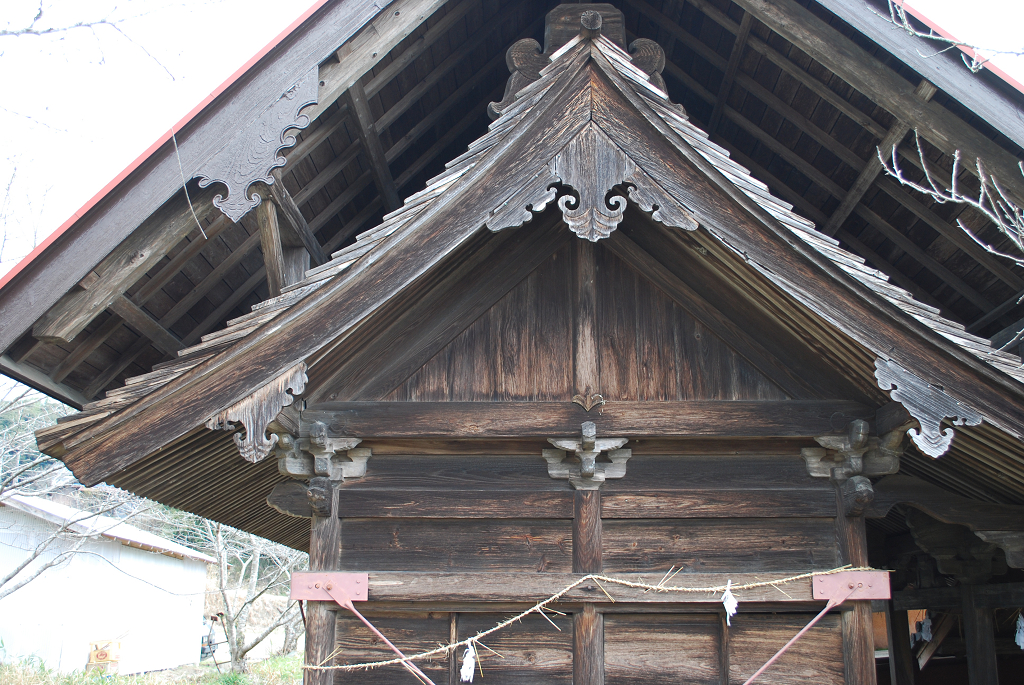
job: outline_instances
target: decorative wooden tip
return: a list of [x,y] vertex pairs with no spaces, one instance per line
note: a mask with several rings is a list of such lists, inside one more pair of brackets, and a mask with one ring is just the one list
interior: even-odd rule
[[581,14],[580,19],[582,28],[581,35],[585,38],[595,38],[600,35],[603,21],[600,12],[593,10],[587,10]]

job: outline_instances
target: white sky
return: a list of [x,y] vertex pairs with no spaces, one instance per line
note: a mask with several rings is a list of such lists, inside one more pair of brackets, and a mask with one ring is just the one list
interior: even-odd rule
[[[50,36],[0,37],[0,215],[7,241],[0,247],[0,275],[10,268],[207,95],[311,5],[312,0],[43,0],[44,15],[37,28],[109,19],[118,25],[76,29]],[[997,49],[1024,49],[1024,1],[1014,0],[913,0],[913,5],[961,39]],[[1,0],[0,29],[14,30],[29,25],[39,8],[39,0]],[[1024,83],[1023,59],[1000,59],[999,63]]]

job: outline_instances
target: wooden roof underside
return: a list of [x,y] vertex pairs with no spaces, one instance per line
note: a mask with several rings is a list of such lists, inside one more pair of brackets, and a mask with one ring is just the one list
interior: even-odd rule
[[[981,336],[995,335],[1024,316],[1024,308],[1014,304],[1024,286],[1024,277],[974,244],[953,223],[960,216],[998,247],[1002,244],[993,227],[959,206],[937,206],[880,175],[868,185],[856,181],[875,156],[875,146],[899,124],[897,100],[881,104],[850,84],[859,74],[877,72],[912,89],[921,76],[812,1],[813,20],[792,0],[765,3],[700,0],[628,0],[614,4],[625,12],[627,38],[650,37],[662,44],[669,58],[664,74],[672,100],[684,104],[696,125],[715,129],[711,138],[803,215],[920,299]],[[504,50],[519,37],[542,35],[544,13],[555,4],[531,0],[509,3],[452,0],[435,11],[361,79],[388,168],[381,172],[364,149],[359,121],[344,104],[332,103],[301,135],[298,145],[285,151],[288,161],[281,179],[327,254],[352,242],[356,234],[378,221],[389,197],[410,195],[486,129],[486,103],[500,99],[506,76]],[[177,244],[164,247],[166,254],[70,342],[39,342],[28,331],[4,351],[3,370],[76,405],[99,397],[249,310],[268,295],[256,222],[251,213],[236,225],[214,211],[204,218],[207,240],[195,229]],[[813,46],[787,41],[764,8],[787,12],[829,42],[857,44],[867,62],[839,75],[812,57]],[[933,98],[934,107],[963,120],[1012,157],[1020,157],[1021,134],[1013,142],[941,90]],[[848,218],[835,228],[828,221],[851,190],[865,187]],[[935,165],[948,168],[950,157],[928,144]],[[1004,99],[1020,103],[1023,96],[1004,87]],[[909,154],[913,133],[904,138],[903,148]]]
[[[161,364],[153,373],[131,380],[128,386],[46,433],[49,446],[69,439],[80,444],[75,464],[93,460],[88,434],[94,424],[101,427],[110,412],[118,412],[161,392],[196,366],[250,338],[266,337],[262,325],[276,318],[274,330],[308,330],[301,317],[346,292],[347,277],[359,278],[359,258],[372,250],[379,260],[398,241],[385,241],[389,235],[413,236],[408,227],[432,213],[432,204],[444,208],[446,193],[457,198],[459,180],[479,163],[485,169],[490,149],[500,149],[505,135],[518,145],[522,142],[507,133],[516,126],[516,115],[505,116],[493,125],[491,131],[450,164],[449,168],[378,227],[359,235],[355,243],[336,252],[331,262],[308,272],[304,280],[231,322],[228,328],[183,352],[179,360]],[[280,477],[271,462],[252,467],[239,459],[233,442],[223,433],[201,429],[182,433],[149,456],[112,475],[111,482],[155,498],[299,547],[304,543],[305,527],[262,508],[243,505],[263,496]],[[634,212],[628,239],[612,234],[611,248],[646,273],[658,271],[658,259],[670,265],[674,251],[707,250],[706,258],[717,278],[735,282],[751,301],[772,301],[772,326],[804,331],[805,339],[866,401],[882,404],[886,399],[874,383],[873,364],[875,354],[840,330],[810,316],[798,293],[783,282],[773,282],[769,273],[751,267],[758,259],[756,251],[749,252],[753,260],[742,258],[727,247],[739,234],[697,232],[678,245],[660,244],[643,228],[650,220]],[[1020,382],[1020,359],[1009,355],[994,355],[988,346],[888,284],[883,275],[840,249],[775,199],[703,137],[701,131],[654,97],[653,104],[666,135],[677,137],[679,151],[696,150],[733,194],[778,220],[780,229],[842,277],[857,282],[933,332],[941,334],[943,344],[953,343],[952,351],[967,352]],[[1024,502],[1024,490],[1019,443],[999,430],[985,426],[960,430],[953,451],[938,462],[914,455],[907,456],[907,470],[982,500]],[[361,365],[358,355],[345,362],[345,344],[328,347],[305,359],[312,365],[306,396],[310,401],[322,400],[346,365]],[[506,234],[472,240],[448,260],[459,265]],[[530,251],[551,219],[539,218],[516,234]],[[347,336],[372,347],[375,343],[364,335],[386,335],[387,323],[371,321]],[[200,484],[211,479],[230,485],[231,498],[211,497]],[[274,362],[246,356],[255,368]],[[129,413],[123,426],[136,429]],[[87,466],[94,480],[98,473],[95,466]],[[823,396],[810,387],[808,397]],[[417,287],[414,297],[428,297]]]

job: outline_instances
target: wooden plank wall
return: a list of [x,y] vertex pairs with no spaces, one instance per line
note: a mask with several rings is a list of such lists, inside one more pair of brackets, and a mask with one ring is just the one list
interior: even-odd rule
[[[608,400],[640,400],[740,399],[761,400],[786,399],[783,391],[637,271],[599,243],[594,246],[596,274],[596,323],[599,375],[598,387],[592,390]],[[574,393],[572,283],[575,253],[570,243],[555,253],[385,399],[395,401],[570,401]]]
[[[839,558],[835,529],[835,494],[827,480],[808,477],[803,461],[790,445],[766,443],[761,455],[702,454],[645,454],[640,442],[623,479],[607,482],[601,492],[603,573],[642,572],[656,583],[672,566],[684,568],[672,583],[685,586],[687,573],[763,573],[766,579],[837,566]],[[545,461],[538,455],[375,455],[365,478],[343,484],[338,503],[342,520],[341,566],[344,570],[363,571],[564,573],[573,570],[573,493],[567,482],[549,479]],[[796,606],[797,613],[760,613],[747,603],[726,632],[717,604],[707,604],[696,614],[692,605],[650,603],[641,605],[604,604],[604,683],[741,683],[811,618],[805,605]],[[565,616],[551,615],[560,630],[536,616],[484,641],[505,659],[482,650],[483,681],[489,683],[572,683],[573,667],[573,606],[565,605]],[[516,605],[454,604],[439,596],[421,611],[409,613],[415,607],[370,601],[359,607],[406,653],[435,647],[456,633],[463,640],[505,619]],[[838,614],[824,618],[772,671],[771,683],[844,683],[842,631]],[[339,664],[388,657],[357,620],[341,613],[338,624]],[[336,683],[385,683],[405,675],[386,669],[336,674]],[[441,659],[426,663],[424,670],[440,684],[458,664]],[[521,597],[523,608],[541,597]]]

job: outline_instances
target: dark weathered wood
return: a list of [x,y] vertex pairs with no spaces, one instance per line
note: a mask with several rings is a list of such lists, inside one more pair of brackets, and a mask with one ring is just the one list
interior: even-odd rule
[[628,237],[621,231],[616,231],[607,242],[608,249],[635,267],[638,271],[688,312],[763,373],[794,397],[805,397],[810,391],[806,381],[766,350],[750,333],[730,319]]
[[707,129],[708,135],[713,135],[716,131],[720,122],[724,108],[732,87],[746,44],[754,19],[750,13],[745,13],[740,23],[739,30],[735,37],[727,66],[721,82]]
[[[960,587],[943,587],[897,591],[893,593],[894,610],[939,609],[959,609],[962,604]],[[974,586],[972,602],[977,608],[1008,608],[1024,605],[1024,583],[1000,583],[998,584]]]
[[602,515],[604,519],[709,518],[749,517],[753,518],[826,517],[834,515],[835,507],[832,493],[825,490],[749,490],[717,491],[701,490],[645,490],[641,492],[602,492]]
[[285,272],[284,249],[282,243],[276,205],[268,199],[262,202],[256,209],[260,236],[260,243],[264,258],[268,289],[270,297],[276,297],[280,295],[283,287],[287,284]]
[[105,342],[115,331],[119,329],[123,321],[118,315],[111,315],[107,320],[97,327],[87,339],[83,340],[50,372],[49,376],[53,382],[60,383],[82,362]]
[[971,585],[961,586],[963,628],[967,650],[968,672],[970,685],[998,685],[999,681],[995,647],[994,624],[994,613],[991,608],[978,606],[975,600],[975,587]]
[[720,685],[729,685],[730,681],[730,660],[731,655],[730,632],[730,622],[724,611],[719,617],[719,628],[718,675]]
[[600,490],[578,490],[573,493],[574,511],[573,534],[573,572],[598,572],[602,570],[602,529],[601,496]]
[[[433,649],[447,642],[450,631],[449,612],[426,612],[416,609],[395,614],[379,614],[360,601],[356,606],[388,639],[406,654],[412,654]],[[345,610],[338,613],[335,662],[340,663],[360,663],[393,659],[396,655],[355,616]],[[346,672],[328,671],[331,683],[369,685],[418,685],[419,681],[397,664],[363,671]],[[437,685],[443,685],[448,681],[449,663],[444,653],[430,658],[416,661],[417,667]]]
[[[449,676],[448,681],[450,685],[457,685],[460,681],[460,668],[459,655],[456,649],[448,654]],[[452,611],[449,615],[449,644],[453,644],[459,641],[459,613]]]
[[718,678],[718,658],[720,641],[718,616],[711,614],[692,614],[610,613],[611,606],[606,603],[604,618],[605,648],[605,673],[607,682],[630,685],[689,683],[713,684],[729,682]]
[[[820,230],[828,235],[835,235],[863,196],[874,183],[876,178],[883,170],[882,163],[876,155],[868,159],[854,183],[849,189],[839,206],[833,212],[828,221]],[[891,160],[893,147],[898,147],[911,128],[909,125],[897,120],[890,128],[886,135],[877,146],[878,153],[887,161]],[[922,80],[913,93],[925,102],[929,101],[938,90],[928,80]]]
[[604,520],[602,533],[604,544],[603,564],[605,571],[613,573],[632,572],[664,573],[672,568],[700,569],[709,572],[767,572],[784,574],[793,569],[812,570],[825,570],[836,567],[835,530],[832,518],[800,519],[715,519]]
[[697,400],[677,402],[610,402],[589,413],[577,404],[566,402],[330,402],[310,406],[303,416],[326,423],[333,435],[367,438],[376,437],[552,437],[578,434],[583,421],[592,420],[597,424],[599,435],[611,437],[652,436],[815,436],[834,432],[854,418],[868,418],[874,413],[857,403],[842,401],[740,401]]
[[595,248],[594,244],[585,240],[575,240],[574,245],[574,255],[573,308],[574,318],[573,359],[575,375],[575,394],[580,396],[586,404],[590,400],[591,394],[600,394],[597,345],[596,280],[594,252]]
[[[490,572],[407,572],[370,570],[369,601],[377,603],[417,602],[442,599],[446,601],[490,603],[506,602],[533,603],[558,592],[583,575],[564,572],[524,573],[505,570]],[[694,592],[690,593],[646,591],[614,584],[602,583],[605,589],[617,603],[648,604],[690,604],[714,609],[716,604],[720,605],[721,593]],[[734,591],[741,603],[779,603],[809,608],[815,604],[822,606],[822,602],[813,600],[810,578],[779,585],[785,594],[770,586]],[[665,585],[698,588],[724,586],[730,578],[734,586],[766,580],[764,574],[730,572],[720,573],[681,573]],[[564,603],[588,602],[608,608],[612,603],[596,583],[586,582],[565,594]],[[609,576],[632,582],[656,584],[663,574],[604,572]]]
[[[840,685],[844,684],[844,667],[842,655],[842,630],[840,617],[831,613],[822,618],[802,639],[797,642],[755,682],[766,683]],[[730,630],[730,685],[742,684],[813,618],[814,613],[769,615],[758,615],[745,611],[742,602]]]
[[[179,219],[193,228],[195,223],[181,193],[181,163],[188,176],[236,134],[241,124],[256,118],[294,83],[295,75],[305,73],[321,62],[377,14],[390,15],[381,9],[392,3],[369,0],[344,0],[316,13],[298,32],[235,80],[211,105],[198,112],[177,135],[177,150],[168,137],[147,160],[145,173],[133,173],[88,210],[85,215],[69,228],[30,267],[21,271],[5,288],[5,297],[0,300],[0,320],[13,323],[0,328],[0,350],[5,350],[46,311],[129,236],[152,211],[170,200],[174,204],[175,224]],[[366,55],[350,62],[360,75],[381,57],[369,56],[383,47],[377,42]],[[80,312],[73,306],[69,309],[87,320],[97,312]],[[78,325],[70,327],[52,332],[69,335]],[[197,208],[202,194],[191,193]]]
[[1002,505],[972,500],[950,492],[913,476],[895,474],[884,478],[874,486],[875,498],[865,511],[865,515],[870,518],[881,518],[887,515],[890,509],[898,503],[908,504],[945,523],[964,525],[974,530],[993,530],[1024,531],[1024,506]]
[[151,341],[156,348],[167,354],[174,354],[183,348],[184,344],[172,333],[122,294],[115,297],[109,305],[109,309],[126,323]]
[[[867,601],[849,601],[844,603],[841,615],[843,651],[846,685],[874,685],[876,681],[871,602]],[[845,516],[842,489],[837,485],[835,491],[837,514],[835,518],[836,536],[841,556],[839,563],[852,565],[856,567],[869,566],[864,516]]]
[[295,200],[287,190],[282,180],[278,176],[273,184],[269,186],[270,197],[278,208],[293,236],[307,251],[314,266],[318,266],[328,262],[329,258],[313,234]]
[[922,132],[929,141],[949,155],[959,149],[967,159],[981,158],[985,160],[990,173],[996,175],[1003,187],[1018,198],[1024,197],[1024,184],[1015,160],[1011,154],[935,102],[923,102],[914,96],[911,84],[895,72],[882,64],[862,48],[801,6],[791,0],[739,0],[738,4],[784,38],[800,46],[802,50],[897,117]]
[[294,480],[288,480],[276,485],[267,497],[267,504],[274,509],[286,515],[302,518],[312,518],[313,512],[307,493],[307,487],[305,483]]
[[[482,641],[497,654],[478,646],[478,667],[474,683],[504,683],[515,684],[542,683],[556,685],[573,685],[572,647],[572,617],[549,614],[551,622],[533,614],[486,638]],[[464,639],[490,628],[508,617],[497,605],[478,607],[460,615],[460,637]]]
[[909,618],[907,610],[894,610],[891,600],[886,603],[890,682],[894,685],[914,685],[914,655],[910,642]]
[[366,155],[378,190],[383,198],[386,211],[393,211],[402,204],[393,178],[389,168],[384,150],[362,85],[357,79],[346,93],[350,111],[355,115],[357,133],[362,143],[362,148]]
[[61,383],[56,383],[44,374],[28,364],[16,362],[7,355],[1,355],[0,360],[0,372],[23,383],[39,389],[46,394],[74,407],[80,409],[89,401],[84,394]]
[[604,615],[597,612],[594,603],[585,603],[580,611],[573,613],[573,683],[581,685],[604,685]]
[[[308,568],[312,571],[326,571],[337,570],[340,566],[341,533],[342,521],[333,513],[336,509],[338,492],[337,487],[331,487],[329,500],[331,513],[326,516],[312,516]],[[330,608],[323,602],[306,602],[305,619],[306,626],[305,645],[305,663],[315,665],[328,665],[333,663],[337,620],[337,611]],[[303,685],[333,685],[334,673],[330,671],[303,670]]]
[[357,490],[343,487],[339,499],[339,516],[346,517],[469,519],[541,518],[548,519],[570,519],[574,516],[572,492],[567,491],[531,492],[494,490],[480,491],[451,489],[447,490]]

